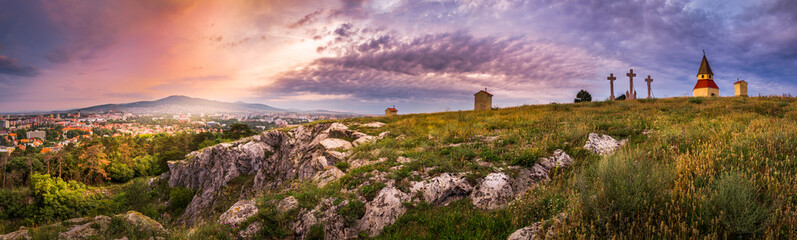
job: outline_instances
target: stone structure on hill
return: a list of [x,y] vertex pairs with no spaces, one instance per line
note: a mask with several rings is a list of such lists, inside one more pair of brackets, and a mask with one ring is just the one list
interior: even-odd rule
[[629,91],[626,92],[626,99],[631,100],[637,99],[636,98],[636,91],[634,90],[633,83],[633,78],[637,76],[637,74],[633,72],[633,69],[630,69],[630,72],[625,75],[629,77]]
[[719,96],[718,87],[713,79],[714,74],[709,64],[704,50],[703,56],[699,70],[697,74],[698,80],[693,90],[693,97],[712,97]]
[[389,108],[388,107],[385,111],[385,116],[393,116],[397,115],[397,110],[394,105],[393,107]]
[[606,79],[610,81],[610,100],[615,100],[614,89],[613,83],[616,79],[615,75],[614,77],[612,72],[611,74],[610,72],[610,76]]
[[652,83],[654,79],[653,80],[649,74],[648,76],[645,80],[647,83],[647,90],[648,94],[647,97],[648,99],[652,98],[651,89],[651,83]]
[[486,89],[480,91],[475,94],[474,110],[490,110],[492,107],[492,96],[494,95],[486,91],[488,89],[484,88]]
[[748,92],[747,87],[748,86],[747,82],[743,80],[740,80],[734,83],[735,96],[740,97],[738,96],[746,97],[748,96]]

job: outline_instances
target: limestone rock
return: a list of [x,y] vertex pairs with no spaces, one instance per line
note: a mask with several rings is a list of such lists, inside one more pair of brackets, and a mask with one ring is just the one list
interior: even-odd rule
[[232,225],[235,224],[239,224],[244,221],[248,218],[258,213],[258,209],[254,200],[250,199],[251,200],[242,200],[237,202],[219,217],[219,223]]
[[334,165],[339,162],[342,162],[346,160],[347,154],[342,152],[336,151],[326,151],[324,154],[327,160],[329,165]]
[[496,209],[509,201],[515,196],[510,182],[510,178],[506,174],[498,172],[500,173],[492,173],[486,176],[472,193],[471,195],[472,203],[477,207],[483,209]]
[[432,204],[446,205],[452,201],[464,196],[470,195],[472,188],[464,177],[447,173],[444,173],[439,176],[433,178],[427,181],[419,182],[413,182],[413,185],[410,190],[411,194],[421,190],[424,201],[428,202]]
[[277,210],[280,212],[285,212],[289,211],[298,207],[298,202],[296,198],[292,196],[288,196],[280,201],[277,206]]
[[[82,223],[71,227],[66,231],[58,234],[59,239],[87,239],[91,237],[95,236],[101,231],[107,229],[110,222],[110,217],[106,216],[97,216],[93,219],[85,218],[76,218],[67,220],[66,222],[71,223]],[[95,226],[100,227],[96,230]]]
[[378,139],[375,137],[366,135],[359,138],[358,138],[352,142],[353,146],[358,146],[362,144],[373,142],[374,142]]
[[590,133],[586,142],[584,148],[598,154],[605,155],[613,153],[615,150],[619,148],[627,142],[627,140],[618,141],[610,136],[601,134]]
[[123,218],[127,223],[133,226],[138,230],[160,234],[166,234],[166,230],[162,226],[161,224],[154,220],[136,211],[129,211],[122,215],[115,215]]
[[321,188],[328,184],[328,183],[338,179],[339,178],[344,176],[346,174],[336,167],[331,167],[325,171],[320,173],[315,177],[312,179],[317,182],[317,188]]
[[360,126],[365,127],[379,128],[384,126],[385,124],[386,123],[378,122],[370,122],[372,123],[368,123],[360,125]]
[[349,149],[353,147],[351,143],[345,140],[337,138],[329,138],[321,141],[320,143],[324,148],[329,150],[342,149]]
[[362,219],[358,222],[358,228],[372,237],[378,235],[384,227],[394,223],[397,218],[406,212],[406,207],[401,203],[410,200],[409,195],[392,186],[389,186],[382,189],[374,199],[373,201],[367,203],[365,214]]
[[336,198],[328,198],[323,200],[312,210],[299,214],[299,220],[293,223],[292,228],[295,232],[295,236],[299,239],[305,239],[306,235],[309,231],[310,227],[320,223],[324,225],[325,239],[345,239],[345,221],[343,217],[338,214],[339,209],[349,203],[345,200],[337,204],[334,204]]
[[19,230],[5,234],[0,234],[0,239],[3,240],[24,240],[31,239],[28,232],[28,228],[24,227],[20,227]]
[[179,217],[178,222],[190,225],[214,207],[222,189],[231,180],[243,175],[255,175],[252,186],[244,186],[253,191],[265,190],[277,187],[294,180],[308,180],[324,169],[324,164],[319,157],[326,157],[327,165],[334,165],[338,160],[329,157],[321,142],[330,138],[330,134],[350,134],[354,133],[341,123],[322,123],[311,127],[300,126],[289,131],[269,131],[233,142],[216,145],[188,154],[186,160],[169,162],[169,174],[162,176],[167,179],[170,186],[181,186],[196,190],[196,194],[182,216]]
[[254,239],[255,235],[262,227],[262,223],[260,222],[254,222],[248,225],[246,229],[243,230],[238,233],[238,236],[243,239]]
[[541,231],[542,226],[541,222],[536,222],[530,226],[519,229],[512,233],[508,238],[508,240],[529,240],[540,239],[535,236],[539,233],[540,229]]

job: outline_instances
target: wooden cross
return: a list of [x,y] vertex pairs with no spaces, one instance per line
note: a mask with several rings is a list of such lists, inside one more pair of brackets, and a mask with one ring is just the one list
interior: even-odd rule
[[648,76],[645,80],[647,83],[648,95],[647,97],[648,99],[652,98],[651,95],[651,84],[654,79],[651,78],[649,74]]
[[615,100],[615,98],[613,90],[613,81],[616,80],[616,77],[613,76],[613,73],[610,73],[610,76],[606,78],[610,81],[610,100]]
[[[633,78],[638,75],[634,74],[636,73],[633,73],[633,69],[630,69],[630,71],[627,75],[630,79],[630,83],[629,94],[632,94],[636,92],[634,90],[633,85]],[[636,98],[635,94],[633,95],[627,95],[628,99],[636,99]]]

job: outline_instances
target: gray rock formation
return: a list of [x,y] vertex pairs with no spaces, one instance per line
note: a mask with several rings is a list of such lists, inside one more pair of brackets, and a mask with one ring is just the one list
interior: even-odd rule
[[314,182],[315,181],[318,188],[321,188],[325,186],[330,182],[335,180],[346,175],[341,170],[336,167],[330,167],[325,171],[320,173],[314,177],[313,178]]
[[432,204],[447,205],[447,204],[464,196],[468,196],[472,192],[473,187],[469,185],[466,179],[460,175],[453,175],[448,173],[444,173],[439,176],[433,178],[427,181],[413,182],[409,192],[414,193],[420,191],[423,197],[423,200]]
[[295,232],[295,236],[299,239],[305,239],[310,227],[317,224],[322,224],[324,227],[325,239],[346,239],[345,228],[345,221],[343,217],[338,214],[339,209],[349,203],[345,200],[337,204],[334,204],[335,198],[328,198],[323,200],[313,209],[300,214],[299,215],[299,220],[293,223],[292,228]]
[[294,209],[298,206],[298,202],[296,198],[292,196],[288,196],[280,201],[277,206],[277,210],[282,213],[282,212],[286,212]]
[[31,239],[31,238],[28,232],[28,228],[24,227],[20,227],[20,229],[16,231],[5,234],[0,234],[0,240],[23,240]]
[[372,123],[368,123],[360,125],[360,126],[365,127],[379,128],[385,125],[385,123],[379,122],[370,122]]
[[406,212],[406,208],[402,203],[410,200],[409,194],[403,193],[393,186],[389,186],[382,189],[374,199],[373,201],[367,203],[365,214],[362,219],[358,222],[358,228],[372,237],[378,235],[384,227],[394,223],[397,218]]
[[[287,132],[277,131],[269,131],[262,134],[229,143],[224,143],[187,154],[187,160],[169,162],[170,173],[164,175],[168,180],[170,186],[182,186],[198,191],[184,213],[178,220],[189,225],[198,219],[206,216],[208,209],[215,205],[220,190],[231,180],[242,175],[255,175],[252,189],[256,191],[273,188],[296,179],[305,180],[310,179],[326,167],[342,160],[341,156],[327,151],[328,149],[350,147],[351,143],[340,138],[358,139],[369,135],[350,130],[345,125],[338,123],[324,123],[309,127],[300,126]],[[335,159],[326,157],[335,154]]]
[[480,183],[476,189],[471,194],[472,203],[477,207],[483,209],[495,209],[510,201],[514,196],[514,192],[510,183],[511,179],[504,173],[499,172],[497,173],[492,173],[486,176]]
[[617,149],[624,145],[628,140],[624,140],[618,141],[610,136],[601,134],[590,133],[586,142],[584,148],[598,154],[605,155],[613,153]]
[[242,200],[237,202],[227,210],[227,211],[220,215],[219,219],[219,223],[223,224],[234,225],[239,224],[247,219],[252,216],[258,213],[258,209],[254,200]]
[[540,222],[536,222],[530,226],[519,229],[512,233],[508,238],[508,240],[531,240],[538,239],[536,236],[542,228],[542,223]]
[[[58,238],[61,239],[88,239],[93,236],[95,236],[101,231],[107,229],[110,222],[111,218],[107,216],[96,216],[93,220],[85,218],[80,218],[67,220],[66,222],[73,223],[81,223],[83,224],[77,224],[69,228],[67,231],[59,233]],[[82,223],[87,220],[88,222]],[[98,229],[94,227],[100,227]]]

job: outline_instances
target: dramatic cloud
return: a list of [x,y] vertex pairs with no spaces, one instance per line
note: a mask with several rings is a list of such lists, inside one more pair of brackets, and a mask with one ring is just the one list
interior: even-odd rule
[[[530,40],[524,37],[497,38],[493,37],[477,38],[463,32],[424,35],[414,38],[402,38],[381,33],[372,38],[348,41],[336,39],[327,48],[343,51],[341,56],[321,58],[300,69],[286,72],[277,76],[276,81],[262,88],[270,96],[310,93],[317,94],[349,94],[358,99],[373,101],[404,99],[430,99],[441,100],[467,97],[483,87],[507,93],[518,98],[541,89],[559,88],[568,89],[584,85],[583,80],[594,78],[596,68],[605,61],[588,55],[582,51],[551,43]],[[353,31],[349,24],[344,24],[334,32],[339,36],[339,30]],[[355,32],[371,32],[366,29]],[[357,35],[348,39],[360,39]]]
[[19,64],[17,60],[9,57],[0,55],[0,74],[6,74],[13,75],[30,77],[38,75],[39,73],[38,69],[28,66],[24,66]]
[[[780,94],[797,90],[797,2],[790,0],[628,0],[606,1],[584,0],[353,0],[242,1],[124,0],[103,2],[30,0],[26,1],[0,0],[0,86],[12,94],[0,94],[0,111],[77,107],[101,103],[132,101],[177,94],[231,101],[255,101],[285,108],[322,108],[373,113],[383,110],[386,105],[399,104],[403,112],[420,112],[471,108],[472,93],[486,87],[495,94],[494,103],[501,106],[570,101],[579,89],[589,90],[595,99],[607,98],[609,90],[605,78],[610,72],[622,77],[631,67],[642,76],[653,76],[653,93],[657,97],[690,95],[703,49],[707,51],[722,96],[732,95],[732,83],[738,78],[749,81],[751,94]],[[614,91],[621,92],[628,88],[628,79],[617,80]]]

